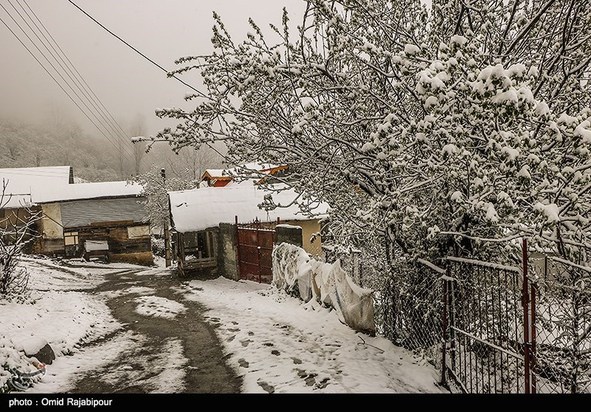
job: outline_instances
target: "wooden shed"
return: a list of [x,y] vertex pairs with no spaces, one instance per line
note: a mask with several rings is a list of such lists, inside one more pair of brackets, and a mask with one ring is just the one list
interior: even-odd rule
[[[214,275],[237,271],[240,248],[236,223],[236,216],[243,222],[257,222],[262,228],[279,220],[283,223],[289,223],[302,229],[303,246],[310,253],[316,255],[322,252],[319,238],[314,243],[310,240],[313,234],[320,232],[319,218],[325,216],[327,205],[320,204],[317,210],[318,216],[312,217],[303,214],[297,205],[291,203],[299,195],[288,187],[277,193],[264,189],[256,184],[257,180],[249,180],[239,183],[233,182],[223,187],[203,187],[196,189],[169,193],[173,246],[173,255],[181,275],[196,274]],[[272,196],[275,204],[287,206],[267,211],[258,207]]]
[[143,188],[139,185],[122,181],[118,182],[83,183],[70,185],[37,192],[33,197],[34,202],[39,205],[42,211],[42,218],[39,226],[42,235],[36,245],[36,253],[63,255],[67,257],[76,257],[101,255],[111,261],[118,261],[142,264],[153,264],[153,259],[148,216],[144,204],[144,199],[140,195]]

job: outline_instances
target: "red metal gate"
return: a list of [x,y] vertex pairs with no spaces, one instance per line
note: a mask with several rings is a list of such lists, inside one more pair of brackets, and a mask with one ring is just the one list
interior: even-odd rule
[[259,222],[255,222],[250,224],[238,224],[236,218],[237,236],[237,256],[240,279],[256,281],[260,283],[271,283],[272,279],[272,253],[275,236],[275,232],[274,225],[264,225]]

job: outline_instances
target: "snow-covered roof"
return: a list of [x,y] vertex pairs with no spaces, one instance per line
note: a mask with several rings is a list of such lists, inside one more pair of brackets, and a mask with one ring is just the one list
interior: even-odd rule
[[240,171],[252,171],[253,173],[257,172],[266,174],[273,169],[280,168],[281,166],[270,164],[261,164],[253,162],[242,165],[239,167],[235,167],[224,169],[207,169],[203,172],[208,174],[212,177],[226,177],[230,178],[232,176],[244,174]]
[[[302,213],[298,206],[294,204],[288,207],[278,207],[268,212],[257,207],[264,201],[265,195],[271,194],[275,205],[289,205],[298,195],[292,188],[275,194],[255,186],[252,180],[223,187],[204,187],[185,191],[169,192],[171,212],[175,230],[182,233],[202,230],[216,226],[220,223],[233,223],[237,215],[240,222],[250,222],[256,219],[263,222],[274,222],[279,218],[283,220],[307,220],[310,218]],[[328,208],[327,204],[321,204],[314,212],[319,216],[325,216]]]
[[41,188],[36,188],[32,194],[32,199],[34,203],[49,203],[62,201],[120,197],[137,196],[141,194],[142,190],[142,186],[136,183],[129,183],[125,181],[116,181],[114,182],[106,182],[84,183],[72,184]]
[[210,175],[212,177],[230,177],[224,174],[225,169],[206,169],[204,173],[204,174],[206,173]]
[[7,182],[5,197],[1,203],[6,208],[17,208],[30,206],[32,202],[31,196],[35,190],[68,185],[70,181],[70,166],[54,166],[52,167],[9,168],[0,169],[0,186],[3,179]]

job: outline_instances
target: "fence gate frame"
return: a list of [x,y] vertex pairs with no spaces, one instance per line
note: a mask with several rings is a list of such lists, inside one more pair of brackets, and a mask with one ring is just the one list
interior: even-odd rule
[[276,232],[275,227],[280,221],[278,217],[277,222],[264,224],[256,219],[251,223],[239,223],[238,216],[235,216],[236,236],[236,253],[238,274],[240,279],[257,281],[260,283],[271,283],[272,279],[272,256],[273,246],[276,241]]
[[[493,363],[497,362],[496,353],[500,353],[501,364],[499,370],[494,364],[494,391],[497,392],[497,374],[500,370],[500,380],[504,380],[507,366],[503,364],[503,355],[506,355],[507,365],[511,356],[519,366],[514,368],[518,392],[527,393],[536,393],[536,381],[534,372],[536,349],[536,287],[528,281],[528,263],[527,240],[522,240],[522,263],[521,268],[498,265],[490,263],[452,257],[446,257],[447,263],[445,273],[440,278],[443,284],[441,323],[442,330],[441,365],[441,383],[449,387],[448,377],[452,378],[461,391],[467,393],[479,393],[478,380],[479,359],[472,361],[472,350],[468,351],[470,358],[469,377],[466,371],[466,346],[481,347],[483,351],[495,352]],[[509,287],[497,279],[498,295],[498,303],[493,296],[485,296],[484,300],[491,299],[493,310],[496,302],[500,315],[499,324],[501,323],[503,306],[508,317],[510,301],[513,303],[515,326],[515,347],[507,348],[492,342],[486,334],[490,332],[487,324],[485,336],[480,336],[468,327],[462,325],[470,324],[464,319],[455,319],[458,314],[457,305],[464,305],[458,292],[463,287],[465,291],[474,292],[467,283],[478,281],[473,279],[461,279],[453,276],[452,265],[461,264],[497,272],[490,277],[499,276],[502,270],[507,280],[507,273],[512,272],[514,277],[513,284],[515,294],[511,300],[508,289],[504,291],[504,303],[502,299],[502,288]],[[470,296],[473,311],[476,306],[481,313],[480,291],[478,297]],[[464,356],[464,373],[461,377],[462,358],[458,355],[462,349],[460,342],[463,342]],[[484,389],[484,365],[481,365],[480,389]],[[469,322],[482,321],[473,314]],[[456,360],[460,361],[460,374],[456,369]],[[488,362],[488,380],[490,381],[490,356]],[[462,307],[460,318],[465,316],[465,307]],[[496,320],[492,318],[492,329],[494,329]],[[473,390],[473,381],[475,377],[476,391]],[[501,382],[501,392],[503,392],[503,382]],[[516,321],[519,316],[521,322]],[[509,336],[505,337],[509,342]],[[459,284],[466,281],[464,285]]]

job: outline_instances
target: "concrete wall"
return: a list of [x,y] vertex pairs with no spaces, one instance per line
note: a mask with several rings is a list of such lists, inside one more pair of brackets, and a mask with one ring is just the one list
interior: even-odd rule
[[303,221],[290,221],[280,222],[283,223],[298,226],[302,228],[302,234],[303,244],[301,245],[305,251],[311,255],[316,257],[321,256],[322,252],[320,237],[319,236],[315,238],[314,242],[311,242],[311,238],[314,233],[320,233],[320,225],[319,220],[307,220]]
[[218,268],[220,275],[233,280],[239,280],[238,264],[237,257],[237,251],[236,226],[233,224],[222,223],[219,225],[218,246]]

